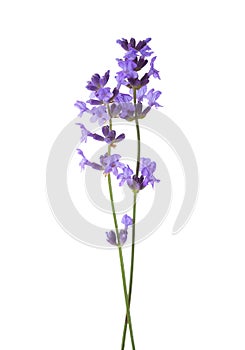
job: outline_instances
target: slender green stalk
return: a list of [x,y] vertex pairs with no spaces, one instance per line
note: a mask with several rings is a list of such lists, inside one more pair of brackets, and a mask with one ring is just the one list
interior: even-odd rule
[[135,350],[134,336],[133,333],[131,318],[129,304],[127,289],[125,271],[123,257],[122,253],[122,249],[120,245],[120,239],[117,221],[115,210],[112,187],[110,174],[108,174],[108,183],[110,196],[112,209],[113,216],[115,227],[118,245],[119,256],[120,262],[121,272],[123,284],[124,295],[125,299],[126,309],[127,318],[129,326],[130,333],[132,346],[132,349]]
[[[129,289],[128,294],[128,298],[129,308],[131,304],[132,291],[133,283],[134,270],[135,252],[135,245],[136,223],[136,214],[137,196],[137,192],[134,192],[133,203],[133,218],[132,237],[131,258],[130,272]],[[135,119],[137,138],[137,154],[136,173],[137,178],[139,174],[140,158],[140,131],[138,119],[135,112]],[[126,337],[127,328],[128,322],[128,318],[126,314],[125,319],[123,333],[122,339],[121,350],[124,350]],[[134,104],[136,107],[136,90],[135,88],[133,92],[134,100]]]
[[[120,244],[120,238],[117,219],[114,200],[113,193],[111,178],[110,173],[108,175],[108,183],[110,198],[111,204],[114,223],[117,239],[120,264],[122,278],[124,294],[126,307],[126,314],[129,326],[130,334],[131,339],[132,349],[135,350],[135,345],[133,331],[131,318],[129,304],[128,297],[126,280],[124,263],[121,245]],[[109,144],[108,149],[108,154],[111,154],[111,147]],[[110,118],[110,129],[112,129],[112,121]],[[108,109],[109,111],[109,106]]]

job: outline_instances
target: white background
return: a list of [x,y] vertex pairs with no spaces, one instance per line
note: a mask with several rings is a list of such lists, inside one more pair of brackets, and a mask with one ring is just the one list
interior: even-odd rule
[[161,2],[97,1],[86,3],[79,1],[23,1],[2,1],[0,12],[1,54],[1,187],[0,304],[0,348],[4,350],[103,349],[112,350],[119,349],[123,321],[124,305],[117,252],[93,249],[74,240],[62,231],[52,215],[47,202],[45,187],[45,171],[49,151],[57,135],[77,114],[72,103],[83,95],[85,83],[94,72],[104,72],[121,51],[114,42],[120,37],[153,38],[151,45],[158,57],[157,65],[163,78],[158,86],[163,92],[161,101],[164,105],[163,111],[179,125],[190,140],[198,160],[200,175],[200,192],[197,206],[192,218],[180,234],[173,236],[171,230],[177,210],[156,233],[137,247],[135,279],[132,312],[137,350],[155,349],[180,350],[232,349],[245,350],[244,328],[245,324],[244,243],[244,174],[244,91],[245,71],[244,32],[245,28],[243,1],[168,1]]

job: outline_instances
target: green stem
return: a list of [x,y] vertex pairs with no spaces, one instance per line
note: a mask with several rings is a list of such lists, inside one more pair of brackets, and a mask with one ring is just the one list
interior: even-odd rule
[[135,350],[134,336],[133,333],[131,318],[129,305],[129,301],[127,291],[126,279],[125,272],[123,257],[122,253],[122,249],[120,245],[120,239],[117,221],[113,196],[112,186],[111,181],[111,177],[109,173],[108,176],[108,182],[110,197],[114,222],[115,226],[116,234],[117,238],[119,255],[121,271],[122,278],[123,284],[124,295],[125,299],[126,309],[127,318],[129,326],[130,334],[131,337],[132,349]]
[[[136,210],[137,196],[137,192],[134,192],[133,203],[133,217],[132,238],[131,256],[130,275],[129,286],[128,299],[129,307],[130,309],[132,293],[133,281],[134,272],[135,250],[135,244],[136,222]],[[135,114],[135,119],[137,138],[137,154],[136,173],[137,178],[139,174],[140,158],[140,131],[138,119],[136,115]],[[124,350],[126,337],[127,328],[128,322],[128,318],[126,314],[125,319],[123,333],[122,339],[121,350]],[[134,104],[136,107],[136,90],[135,88],[133,92],[134,100]]]
[[[110,173],[108,175],[108,183],[110,198],[111,204],[114,223],[116,234],[117,239],[119,256],[121,272],[123,285],[124,294],[126,307],[126,314],[129,326],[130,334],[131,339],[132,349],[135,350],[135,345],[133,331],[129,305],[126,280],[124,263],[121,245],[120,244],[120,237],[116,213],[114,200],[113,193],[111,178]],[[111,130],[112,130],[112,120],[110,119],[109,125]],[[111,148],[109,144],[108,149],[108,154],[111,154]]]

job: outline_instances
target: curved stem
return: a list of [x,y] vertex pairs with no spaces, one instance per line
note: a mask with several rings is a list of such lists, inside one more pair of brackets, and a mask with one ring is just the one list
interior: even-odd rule
[[[132,349],[135,350],[135,347],[134,338],[132,325],[130,312],[129,301],[128,297],[126,279],[125,272],[124,263],[121,245],[120,244],[120,236],[118,226],[117,218],[115,209],[115,205],[114,201],[113,192],[110,173],[108,175],[108,183],[110,198],[111,204],[114,223],[116,234],[118,244],[118,248],[120,264],[122,278],[124,294],[126,307],[126,313],[129,326],[130,333],[131,339]],[[108,149],[108,154],[112,153],[111,152],[111,148],[109,144]],[[112,122],[110,118],[110,129],[112,129]]]
[[[129,289],[128,296],[129,308],[131,304],[132,291],[133,283],[134,270],[135,252],[135,244],[136,222],[136,214],[137,196],[137,192],[134,192],[133,203],[133,218],[132,237],[131,258],[130,272]],[[135,112],[135,119],[137,138],[137,154],[136,173],[137,178],[139,174],[140,160],[140,131],[138,119]],[[123,334],[122,339],[121,350],[124,350],[126,337],[127,328],[128,322],[128,318],[126,314],[124,325]],[[136,90],[135,88],[133,92],[134,100],[134,104],[136,107]]]

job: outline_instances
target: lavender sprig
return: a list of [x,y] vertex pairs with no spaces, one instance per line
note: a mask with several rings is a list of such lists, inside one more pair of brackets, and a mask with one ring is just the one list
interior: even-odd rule
[[[155,178],[156,163],[148,158],[141,157],[141,144],[139,120],[146,117],[153,107],[157,108],[162,106],[157,102],[162,92],[147,88],[151,78],[160,79],[159,71],[155,68],[156,56],[152,57],[153,52],[149,46],[150,38],[137,42],[133,37],[129,40],[123,38],[116,42],[125,50],[123,57],[117,59],[118,65],[120,69],[116,74],[115,79],[115,84],[113,88],[107,85],[110,79],[110,70],[107,70],[104,75],[95,73],[87,83],[86,87],[90,92],[89,98],[86,102],[78,100],[75,105],[79,110],[79,117],[83,117],[84,114],[90,116],[90,121],[101,126],[101,132],[98,133],[90,132],[83,123],[77,123],[81,130],[81,142],[84,143],[90,138],[99,142],[105,142],[108,146],[108,150],[106,154],[101,155],[98,162],[93,162],[87,159],[81,149],[77,149],[81,159],[79,164],[82,170],[88,166],[107,175],[110,198],[115,229],[106,232],[107,243],[118,247],[126,309],[126,314],[121,349],[124,350],[127,327],[129,324],[132,348],[135,349],[134,339],[130,311],[130,306],[132,293],[135,253],[136,217],[136,210],[137,194],[149,185],[153,186],[161,180]],[[113,118],[120,118],[129,122],[135,121],[137,140],[137,152],[136,167],[135,171],[122,161],[120,153],[111,154],[112,148],[125,139],[125,133],[117,135],[116,130],[113,130],[112,123]],[[119,181],[119,186],[127,185],[133,191],[133,216],[132,218],[127,214],[123,216],[122,221],[124,228],[119,230],[117,222],[117,217],[115,208],[111,178],[112,175],[116,176]],[[125,243],[127,239],[129,226],[132,226],[132,239],[129,290],[127,288],[122,251],[122,247]],[[126,88],[128,89],[128,94],[122,91]],[[143,107],[145,102],[147,107]]]

